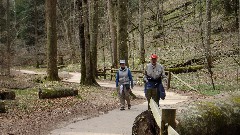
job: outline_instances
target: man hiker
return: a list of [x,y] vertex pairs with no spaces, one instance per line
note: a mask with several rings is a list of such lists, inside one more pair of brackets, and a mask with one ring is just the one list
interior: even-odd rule
[[[133,82],[132,75],[130,69],[125,66],[125,60],[120,60],[120,67],[116,74],[116,86],[120,101],[121,105],[120,111],[121,110],[125,110],[125,99],[127,102],[128,109],[132,108],[131,107],[130,101],[130,97],[129,94],[134,85],[133,86]],[[131,85],[131,89],[130,88]]]
[[163,86],[162,81],[163,79],[166,83],[167,82],[167,78],[165,74],[164,68],[161,64],[157,63],[157,58],[159,57],[155,54],[152,54],[150,58],[151,62],[152,63],[147,64],[146,68],[145,69],[144,79],[145,85],[145,90],[144,88],[145,95],[147,99],[148,103],[148,109],[150,109],[149,102],[150,104],[150,99],[152,98],[157,104],[159,107],[159,103],[160,97],[163,101],[165,99],[166,93],[165,95],[165,90]]

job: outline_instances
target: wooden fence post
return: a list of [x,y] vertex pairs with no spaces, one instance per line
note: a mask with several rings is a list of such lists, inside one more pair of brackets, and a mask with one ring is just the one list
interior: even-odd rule
[[176,109],[162,109],[162,118],[161,129],[160,133],[161,131],[161,135],[168,135],[168,126],[164,126],[167,124],[171,126],[171,127],[175,129],[176,127],[176,120],[175,122],[176,116]]
[[168,73],[168,76],[167,89],[171,88],[170,87],[171,75],[171,74],[170,70]]
[[110,72],[111,70],[110,75],[111,73],[110,77],[111,75],[110,79],[112,82],[113,74],[112,76],[113,70],[112,66]]
[[103,70],[104,78],[105,80],[106,78],[106,68],[105,66]]

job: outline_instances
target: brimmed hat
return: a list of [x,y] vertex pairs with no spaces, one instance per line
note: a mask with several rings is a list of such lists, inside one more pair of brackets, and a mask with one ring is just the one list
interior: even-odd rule
[[151,57],[151,59],[157,59],[159,57],[155,54],[152,54]]
[[125,64],[125,60],[120,60],[120,64]]

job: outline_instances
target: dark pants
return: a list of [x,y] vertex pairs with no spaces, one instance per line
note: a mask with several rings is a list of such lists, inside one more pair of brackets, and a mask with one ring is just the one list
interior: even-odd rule
[[157,88],[150,88],[152,89],[147,89],[145,94],[148,102],[148,109],[150,109],[150,104],[149,106],[150,102],[151,97],[157,104],[159,107],[159,99],[160,99],[158,95],[159,95],[158,92]]

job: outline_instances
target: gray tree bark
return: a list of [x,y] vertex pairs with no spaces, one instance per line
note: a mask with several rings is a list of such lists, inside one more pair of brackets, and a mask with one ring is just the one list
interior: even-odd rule
[[210,44],[211,34],[211,7],[212,1],[210,0],[206,0],[206,24],[205,33],[206,31],[205,36],[206,39],[205,43],[206,41],[205,48],[205,54],[207,62],[207,64],[208,72],[209,72],[213,87],[214,91],[215,89],[215,87],[213,77],[213,71],[211,69],[213,65],[212,64],[212,57]]
[[108,0],[108,12],[109,22],[110,28],[111,42],[113,53],[113,61],[112,66],[116,68],[118,67],[117,50],[117,39],[116,26],[116,22],[115,15],[114,6],[112,0]]
[[6,70],[5,75],[9,76],[10,74],[11,58],[11,48],[10,44],[11,46],[10,39],[10,2],[11,1],[7,0],[6,13],[6,24],[7,36],[6,49],[7,47],[6,53],[7,51],[6,58]]
[[94,77],[92,69],[91,54],[90,37],[90,33],[88,32],[92,30],[89,30],[90,26],[89,28],[89,5],[88,0],[83,0],[83,14],[84,30],[85,47],[85,60],[86,72],[86,76],[85,80],[84,85],[98,85]]
[[119,59],[122,59],[126,61],[126,65],[128,66],[128,47],[127,43],[128,35],[127,31],[128,21],[128,14],[127,16],[128,12],[127,12],[128,10],[127,6],[128,4],[128,0],[118,0],[118,10],[117,14],[118,18],[117,21],[118,19],[117,28],[117,44],[119,48]]
[[91,54],[92,70],[94,77],[97,77],[97,48],[98,32],[98,0],[91,0],[90,9],[90,38]]
[[86,73],[85,58],[85,45],[84,30],[83,14],[83,7],[82,7],[83,5],[82,0],[78,0],[78,4],[79,16],[79,33],[80,49],[80,56],[81,54],[80,58],[81,72],[80,84],[84,84],[85,83]]
[[39,56],[38,58],[39,51],[39,47],[37,43],[38,41],[38,29],[37,31],[38,25],[38,17],[37,4],[37,0],[34,0],[34,12],[35,16],[34,23],[34,39],[35,53],[36,64],[36,68],[39,68],[40,63],[39,62]]
[[140,31],[139,35],[140,33],[139,39],[140,49],[140,53],[141,57],[140,55],[141,65],[142,63],[141,67],[143,71],[144,70],[145,56],[144,40],[144,32],[143,19],[144,5],[143,0],[139,0],[139,33]]
[[86,77],[84,83],[85,84],[91,84],[92,81],[91,80],[92,76],[91,71],[91,58],[90,49],[89,28],[89,22],[88,18],[89,18],[88,6],[88,2],[87,0],[83,0],[83,17],[84,27],[84,31],[85,47],[85,59],[86,73]]
[[56,18],[57,20],[56,13],[56,8],[57,0],[46,0],[46,16],[47,34],[47,79],[50,81],[59,81],[60,79],[58,76],[57,59],[57,40],[56,23]]

